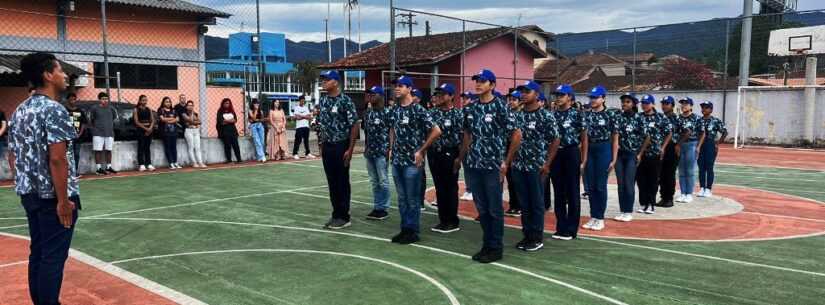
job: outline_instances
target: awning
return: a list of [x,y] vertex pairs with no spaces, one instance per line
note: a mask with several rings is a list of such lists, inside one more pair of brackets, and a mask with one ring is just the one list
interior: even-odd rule
[[[0,74],[21,74],[20,66],[20,62],[24,55],[18,55],[0,54]],[[78,67],[59,60],[64,71],[68,76],[75,75],[86,75],[90,73]]]

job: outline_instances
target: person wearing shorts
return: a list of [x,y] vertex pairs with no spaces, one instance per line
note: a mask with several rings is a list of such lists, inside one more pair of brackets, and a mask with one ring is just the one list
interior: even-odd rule
[[91,110],[90,115],[90,125],[92,134],[93,146],[93,150],[95,154],[96,168],[96,174],[101,175],[116,174],[117,172],[111,167],[112,153],[114,142],[114,128],[113,123],[116,116],[116,110],[110,105],[108,94],[102,92],[98,94],[99,105],[94,106]]

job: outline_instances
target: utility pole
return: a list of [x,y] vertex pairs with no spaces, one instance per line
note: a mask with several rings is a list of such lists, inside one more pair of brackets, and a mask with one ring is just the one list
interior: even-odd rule
[[753,0],[744,0],[743,15],[741,37],[740,57],[739,78],[739,86],[747,86],[749,78],[749,67],[751,43],[753,9]]
[[[390,60],[390,69],[391,71],[390,78],[394,77],[394,73],[396,69],[396,55],[395,32],[395,19],[396,15],[395,12],[394,1],[390,0],[390,39],[389,46],[390,52],[389,56]],[[382,80],[382,86],[383,84],[383,79]],[[381,77],[383,78],[383,73]]]
[[409,37],[413,37],[413,25],[418,25],[417,21],[413,21],[413,17],[418,16],[409,12],[407,12],[409,13],[403,14],[405,13],[399,14],[399,16],[408,19],[405,21],[400,21],[399,24],[403,26],[407,26],[408,28],[409,33]]
[[106,94],[110,96],[110,76],[108,54],[108,45],[107,28],[106,5],[106,0],[100,0],[101,16],[102,36],[104,67],[105,86],[106,90]]
[[425,34],[426,36],[430,36],[431,32],[431,28],[429,20],[425,21]]
[[327,16],[325,20],[326,35],[328,54],[328,62],[331,63],[332,61],[332,48],[329,30],[330,16],[331,9],[330,8],[331,4],[330,1],[332,0],[328,0],[328,11]]
[[264,76],[262,57],[263,57],[262,50],[263,50],[261,38],[260,19],[260,0],[256,0],[256,37],[258,46],[257,71],[257,76],[258,102],[263,104],[263,74]]

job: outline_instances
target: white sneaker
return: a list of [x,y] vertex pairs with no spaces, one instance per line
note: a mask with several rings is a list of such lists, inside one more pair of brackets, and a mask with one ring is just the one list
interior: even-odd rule
[[466,192],[461,196],[460,200],[466,200],[471,201],[473,200],[473,196],[472,193]]
[[315,158],[315,156],[311,154],[307,154],[306,157],[306,158],[313,159]]
[[709,198],[712,197],[712,193],[711,189],[705,189],[705,193],[704,195]]
[[172,170],[176,170],[177,168],[174,164],[170,164],[169,168]]
[[651,207],[651,208],[646,210],[645,213],[645,214],[649,214],[650,215],[655,214],[655,210]]
[[689,194],[687,195],[686,196],[684,202],[687,203],[691,203],[693,200],[693,196]]
[[297,155],[293,155],[293,159],[295,160],[299,160],[301,158]]
[[140,165],[139,170],[141,172],[147,171],[146,170],[146,169],[145,165]]
[[685,195],[683,194],[681,195],[680,195],[673,201],[679,203],[686,202],[684,201],[685,199]]
[[697,193],[697,197],[705,197],[706,188],[705,190],[705,188],[701,188],[699,192]]
[[149,165],[148,167],[147,165],[147,169],[150,171],[155,171],[156,169],[153,165]]
[[646,207],[641,207],[636,211],[639,213],[646,213],[648,209],[648,207],[644,206]]
[[598,218],[590,229],[596,231],[600,231],[604,229],[605,227],[605,225],[604,220],[600,220]]
[[620,214],[614,217],[614,220],[619,221],[624,221],[624,215],[625,215],[624,213],[620,213]]
[[582,226],[585,229],[592,229],[593,225],[597,222],[597,219],[593,218],[591,218],[587,223]]

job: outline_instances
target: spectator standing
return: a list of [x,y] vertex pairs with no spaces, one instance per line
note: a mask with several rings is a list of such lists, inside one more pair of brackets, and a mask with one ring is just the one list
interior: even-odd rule
[[179,121],[178,116],[173,107],[171,98],[167,97],[164,97],[158,114],[160,121],[161,134],[163,142],[165,156],[170,165],[170,169],[178,169],[182,167],[177,164],[177,125]]
[[295,138],[293,146],[293,158],[297,160],[300,158],[298,154],[299,146],[303,143],[305,151],[305,157],[310,158],[310,159],[316,157],[310,153],[309,144],[310,124],[310,120],[312,120],[313,116],[308,105],[306,105],[305,97],[301,96],[299,99],[299,105],[293,108],[292,113],[292,119],[296,120]]
[[155,118],[151,110],[147,105],[148,99],[146,95],[139,95],[138,105],[134,110],[133,116],[135,125],[138,129],[138,157],[139,171],[143,172],[147,170],[154,171],[155,167],[152,165],[151,156],[151,147],[152,137],[156,123]]
[[234,151],[237,163],[241,163],[242,159],[240,153],[238,138],[239,134],[236,126],[237,120],[237,116],[230,98],[224,98],[221,103],[221,107],[216,114],[216,126],[219,137],[223,143],[226,163],[232,163],[232,152]]
[[93,143],[93,151],[95,152],[96,170],[97,175],[117,174],[117,172],[112,168],[111,164],[114,141],[114,121],[117,116],[115,108],[111,106],[108,94],[102,92],[98,94],[99,105],[94,106],[91,110],[90,115],[90,124],[92,129]]
[[186,110],[180,115],[185,129],[184,135],[187,143],[189,158],[195,168],[205,168],[206,166],[203,160],[203,155],[201,147],[201,138],[200,133],[201,121],[199,115],[194,110],[194,101],[188,101],[186,105]]
[[[185,94],[180,94],[179,97],[179,103],[175,104],[174,109],[175,113],[180,117],[186,110],[187,99]],[[181,125],[184,123],[183,119],[179,118]]]
[[284,111],[282,110],[281,103],[277,101],[273,103],[273,107],[270,111],[267,120],[270,127],[270,131],[267,138],[268,155],[274,160],[282,160],[286,158],[286,153],[288,149],[286,137],[286,117]]
[[249,127],[251,131],[256,154],[256,160],[260,162],[266,162],[265,151],[265,146],[266,144],[264,136],[264,128],[263,123],[265,120],[258,100],[253,99],[250,105],[250,110],[248,119],[250,124]]

